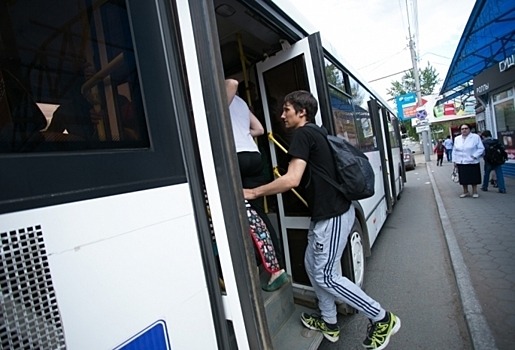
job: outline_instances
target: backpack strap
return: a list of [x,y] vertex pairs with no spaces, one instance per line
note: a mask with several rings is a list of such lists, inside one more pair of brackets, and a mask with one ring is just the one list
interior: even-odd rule
[[[323,179],[334,187],[338,190],[343,194],[342,188],[341,184],[340,184],[326,173],[321,167],[310,160],[308,160],[308,164],[312,167],[313,171],[323,178]],[[333,156],[332,153],[331,148],[328,141],[327,142],[327,137],[328,133],[326,128],[324,127],[320,127],[317,125],[313,123],[308,123],[304,125],[312,128],[315,129],[321,133],[324,137],[325,138],[332,156]]]

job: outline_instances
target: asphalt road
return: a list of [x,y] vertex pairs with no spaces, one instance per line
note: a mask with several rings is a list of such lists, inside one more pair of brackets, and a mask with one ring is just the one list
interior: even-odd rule
[[[431,185],[426,168],[422,163],[414,170],[407,173],[407,182],[400,201],[396,204],[394,211],[385,224],[372,250],[372,256],[366,260],[365,291],[381,303],[383,307],[396,313],[402,320],[402,328],[391,340],[388,349],[454,349],[472,349],[471,343],[463,314],[456,284]],[[338,317],[341,330],[340,340],[333,344],[325,339],[318,349],[363,349],[361,344],[366,336],[368,321],[364,315],[356,314]]]

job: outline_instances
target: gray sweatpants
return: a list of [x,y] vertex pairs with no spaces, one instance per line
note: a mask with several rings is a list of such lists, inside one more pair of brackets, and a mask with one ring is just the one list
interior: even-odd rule
[[319,302],[319,307],[324,321],[333,324],[337,322],[337,310],[335,301],[342,301],[363,313],[374,322],[381,320],[385,315],[385,311],[378,302],[372,299],[355,284],[340,273],[341,258],[356,216],[353,207],[342,215],[330,219],[311,222],[308,234],[308,243],[305,255],[305,266],[306,270]]

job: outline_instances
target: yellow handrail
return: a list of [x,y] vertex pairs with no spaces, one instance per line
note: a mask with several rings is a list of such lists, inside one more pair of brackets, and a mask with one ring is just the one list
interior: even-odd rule
[[[308,205],[307,203],[302,197],[295,189],[291,189],[291,190],[305,206],[308,207]],[[277,167],[274,167],[274,171],[273,169],[274,174],[276,177],[280,177],[282,176],[279,171]]]
[[269,132],[268,135],[269,140],[270,140],[286,154],[288,153],[285,147],[280,144],[274,137],[272,132]]
[[[278,140],[275,139],[272,132],[269,132],[268,135],[269,140],[270,140],[279,148],[287,155],[287,151],[285,147],[280,144]],[[301,201],[307,208],[308,206],[307,202],[302,198],[302,197],[295,189],[291,189],[291,190]],[[273,172],[276,177],[280,177],[282,176],[279,172],[278,168],[276,167],[275,166]]]

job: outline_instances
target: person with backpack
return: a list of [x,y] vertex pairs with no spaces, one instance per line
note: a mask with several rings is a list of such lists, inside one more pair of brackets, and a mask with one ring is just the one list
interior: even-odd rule
[[293,91],[284,97],[282,118],[287,129],[293,131],[288,153],[290,160],[286,174],[267,184],[254,188],[243,189],[245,199],[250,200],[260,197],[284,192],[299,186],[304,187],[311,218],[308,234],[308,241],[304,259],[306,270],[317,297],[321,315],[302,313],[301,321],[306,328],[319,331],[331,342],[338,341],[340,332],[337,322],[337,312],[336,301],[343,301],[362,313],[370,320],[371,324],[363,345],[367,349],[385,349],[391,338],[401,327],[401,320],[391,312],[385,310],[380,304],[365,293],[361,288],[341,274],[338,267],[351,230],[355,220],[355,212],[350,200],[345,197],[341,191],[335,191],[333,185],[324,179],[317,171],[313,171],[315,165],[322,170],[336,182],[338,178],[332,152],[327,138],[317,127],[305,127],[314,120],[318,107],[318,102],[309,91]]
[[[240,174],[243,187],[257,186],[267,182],[263,172],[262,158],[254,138],[264,134],[264,129],[260,121],[250,110],[246,102],[237,95],[239,81],[232,79],[226,79],[225,84],[228,103]],[[285,271],[278,266],[284,266],[282,261],[280,248],[276,233],[271,222],[264,209],[263,199],[260,198],[247,203],[247,209],[252,238],[263,266],[270,274],[270,278],[267,284],[262,285],[262,289],[269,292],[277,290],[288,282],[288,277]],[[264,249],[270,254],[263,254]]]
[[441,140],[440,139],[434,149],[434,153],[438,154],[437,155],[437,166],[442,166],[444,152],[445,150],[445,148]]
[[485,149],[484,158],[484,175],[481,190],[484,191],[488,191],[489,176],[492,171],[495,172],[498,189],[499,193],[506,193],[505,183],[503,173],[502,166],[507,159],[507,154],[504,145],[497,139],[493,139],[490,130],[486,130],[482,132],[483,140],[483,144]]

